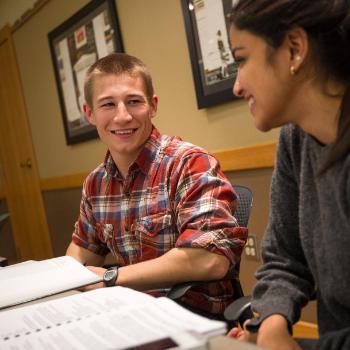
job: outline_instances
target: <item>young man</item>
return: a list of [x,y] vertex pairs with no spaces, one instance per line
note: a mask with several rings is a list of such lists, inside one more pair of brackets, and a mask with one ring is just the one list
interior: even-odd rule
[[[104,277],[105,282],[88,287],[93,288],[115,285],[124,286],[143,291],[166,288],[185,281],[220,280],[225,276],[231,265],[239,261],[242,249],[246,239],[247,229],[239,227],[233,215],[235,207],[235,195],[229,182],[223,175],[215,158],[202,149],[173,137],[160,135],[150,120],[156,115],[158,99],[154,94],[151,77],[143,62],[136,58],[122,53],[115,53],[101,59],[92,65],[88,71],[85,83],[85,113],[89,122],[96,126],[99,136],[108,148],[105,161],[88,176],[84,183],[79,217],[67,253],[87,265],[94,265],[89,269]],[[184,304],[210,313],[221,314],[228,303],[234,299],[230,281],[211,282],[186,294],[182,300]],[[108,252],[114,255],[118,269],[107,270],[101,267]]]

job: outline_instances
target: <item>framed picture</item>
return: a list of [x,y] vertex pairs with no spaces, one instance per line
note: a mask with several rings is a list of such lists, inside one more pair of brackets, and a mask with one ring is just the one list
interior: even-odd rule
[[96,60],[113,52],[123,52],[123,47],[119,24],[115,4],[115,0],[93,0],[63,23],[48,34],[58,93],[67,144],[74,144],[97,137],[97,130],[86,121],[83,110],[84,96],[84,82],[86,71]]
[[232,7],[235,0],[181,0],[183,14],[194,81],[196,90],[197,104],[199,109],[209,107],[236,99],[233,94],[232,89],[237,70],[237,65],[234,60],[231,51],[229,41],[229,19]]

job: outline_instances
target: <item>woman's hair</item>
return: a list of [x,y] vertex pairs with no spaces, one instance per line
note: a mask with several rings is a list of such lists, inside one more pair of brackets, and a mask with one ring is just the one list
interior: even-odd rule
[[346,89],[342,99],[339,115],[337,137],[332,147],[328,158],[320,171],[323,173],[337,161],[347,155],[350,150],[350,9],[350,0],[238,0],[233,7],[230,20],[232,24],[239,30],[246,30],[264,39],[271,48],[278,48],[282,43],[287,32],[294,27],[302,27],[307,33],[311,49],[310,56],[315,66],[315,71],[327,80],[331,79],[346,84]]
[[152,100],[154,92],[151,76],[147,67],[141,60],[133,56],[123,53],[112,53],[96,61],[87,71],[84,86],[84,93],[86,102],[92,109],[93,99],[93,84],[96,76],[107,75],[111,74],[118,75],[127,74],[131,76],[140,77],[143,81],[146,96],[149,104],[153,104]]

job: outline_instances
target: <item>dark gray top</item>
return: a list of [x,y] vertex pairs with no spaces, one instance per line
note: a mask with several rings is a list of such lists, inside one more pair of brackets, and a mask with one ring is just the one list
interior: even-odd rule
[[318,176],[318,171],[329,151],[329,146],[322,145],[295,125],[289,125],[282,128],[279,143],[276,165],[272,181],[271,198],[271,208],[269,222],[264,238],[262,248],[264,264],[256,273],[258,280],[254,293],[253,307],[259,312],[262,318],[275,313],[283,315],[292,323],[296,322],[300,316],[301,309],[308,301],[314,290],[317,289],[318,313],[318,324],[321,337],[319,341],[305,345],[307,349],[350,349],[350,178],[349,174],[350,164],[350,154],[344,160],[339,161],[322,176]]

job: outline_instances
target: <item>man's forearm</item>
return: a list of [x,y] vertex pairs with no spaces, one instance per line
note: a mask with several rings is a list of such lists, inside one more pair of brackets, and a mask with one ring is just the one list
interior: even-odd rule
[[201,248],[175,248],[158,258],[135,264],[121,267],[118,274],[117,285],[129,287],[138,290],[145,290],[162,288],[166,288],[178,283],[190,281],[200,281],[217,280],[223,278],[227,273],[230,264],[228,259],[224,256],[209,252]]

